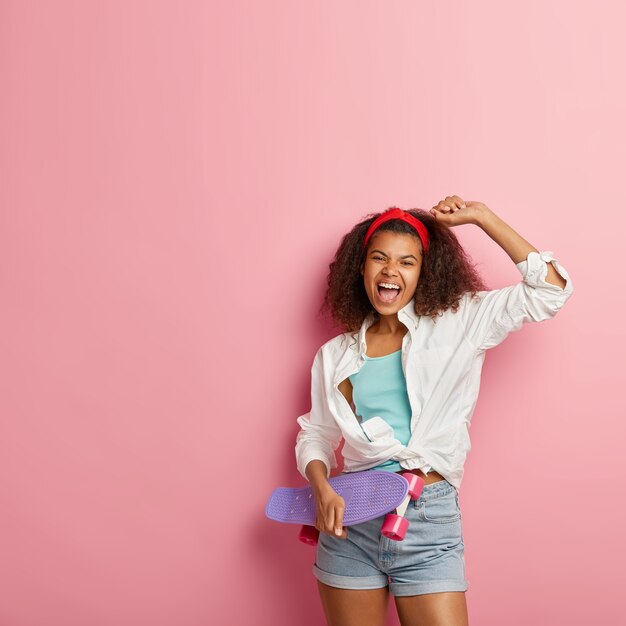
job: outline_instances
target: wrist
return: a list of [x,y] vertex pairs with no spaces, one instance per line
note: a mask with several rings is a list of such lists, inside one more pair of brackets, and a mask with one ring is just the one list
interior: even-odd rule
[[489,207],[485,206],[477,212],[475,224],[484,230],[491,224],[499,219],[497,215],[496,215]]
[[305,469],[305,474],[314,492],[322,491],[329,485],[327,476],[328,474],[327,464],[320,459],[312,459],[307,465]]
[[332,488],[327,478],[322,479],[317,481],[311,485],[313,492],[316,498],[332,490]]

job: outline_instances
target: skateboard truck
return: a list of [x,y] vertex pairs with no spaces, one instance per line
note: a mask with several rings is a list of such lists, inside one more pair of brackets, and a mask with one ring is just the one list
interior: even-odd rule
[[409,492],[405,499],[397,508],[395,513],[388,513],[381,528],[381,534],[386,537],[393,540],[400,541],[404,539],[407,530],[409,526],[408,520],[404,517],[407,507],[412,499],[418,499],[425,483],[421,477],[411,472],[404,472],[400,475],[406,479],[409,484]]

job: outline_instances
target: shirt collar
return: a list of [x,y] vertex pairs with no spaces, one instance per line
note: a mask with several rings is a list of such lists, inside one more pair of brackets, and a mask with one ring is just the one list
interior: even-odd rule
[[[406,325],[411,336],[412,336],[419,323],[419,317],[415,312],[415,298],[413,297],[403,308],[399,310],[397,314],[400,321]],[[375,322],[375,312],[370,312],[364,320],[359,331],[359,344],[360,352],[363,353],[366,348],[366,342],[365,338],[367,329]]]

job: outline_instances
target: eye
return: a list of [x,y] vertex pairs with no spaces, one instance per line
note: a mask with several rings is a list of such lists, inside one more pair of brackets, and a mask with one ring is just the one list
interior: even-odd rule
[[375,255],[377,256],[372,257],[373,259],[378,260],[383,260],[385,259],[381,256],[379,255]]
[[407,261],[406,263],[405,261],[405,265],[413,266],[414,264],[411,262]]

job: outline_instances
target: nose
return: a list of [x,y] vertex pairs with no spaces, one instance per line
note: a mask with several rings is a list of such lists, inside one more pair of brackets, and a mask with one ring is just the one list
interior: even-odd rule
[[390,259],[384,266],[382,272],[386,275],[395,274],[394,267],[394,262]]

